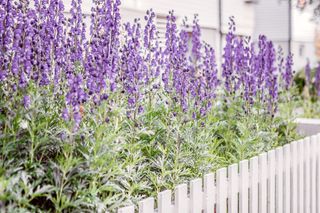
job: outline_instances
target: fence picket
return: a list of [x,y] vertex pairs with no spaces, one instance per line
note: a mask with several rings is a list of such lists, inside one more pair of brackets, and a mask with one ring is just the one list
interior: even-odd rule
[[228,193],[228,211],[232,212],[233,213],[238,213],[238,197],[239,185],[238,168],[238,164],[233,164],[228,167],[229,188]]
[[188,192],[188,188],[187,184],[180,184],[182,185],[178,185],[175,189],[175,204],[174,209],[175,207],[174,213],[184,213],[189,212],[189,205]]
[[160,192],[158,195],[158,213],[173,213],[173,206],[171,202],[172,197],[171,192],[171,190],[165,190],[167,191]]
[[248,160],[244,160],[239,163],[239,175],[240,179],[239,194],[239,208],[240,206],[239,212],[242,213],[248,213],[249,211],[248,205],[249,199],[249,195],[248,191],[249,187],[249,177],[248,164]]
[[276,212],[278,213],[282,213],[283,211],[283,149],[282,147],[278,147],[276,150],[276,162],[277,160],[276,167]]
[[268,212],[271,213],[275,213],[275,186],[275,167],[276,169],[275,160],[275,150],[271,150],[267,152],[268,158]]
[[139,202],[139,213],[154,213],[154,198],[150,197],[151,198],[148,198]]
[[120,208],[118,211],[118,213],[134,213],[134,206],[126,206],[128,207]]
[[317,176],[316,180],[317,184],[317,212],[320,212],[320,134],[319,135],[318,133],[316,142],[317,146],[317,149],[316,147],[317,153],[316,152],[317,157],[317,173],[316,178]]
[[290,205],[291,187],[291,164],[291,154],[290,145],[288,144],[283,147],[284,155],[284,212],[286,213],[290,213]]
[[299,212],[298,211],[298,160],[297,149],[298,143],[296,142],[294,142],[290,144],[291,150],[291,167],[292,171],[291,188],[291,205],[290,212],[295,213]]
[[199,179],[192,180],[190,183],[190,199],[191,209],[191,213],[200,213],[202,212],[203,202],[202,182],[202,179],[198,178]]
[[305,213],[309,213],[310,211],[310,184],[311,180],[310,171],[310,139],[309,137],[304,139],[305,154],[304,156],[305,174],[304,186],[305,188],[305,194],[304,199],[305,197],[304,205],[305,203],[304,211]]
[[214,212],[215,206],[215,175],[212,173],[211,173],[204,176],[204,213],[210,213]]
[[258,161],[258,157],[254,157],[250,159],[250,202],[249,209],[250,207],[250,212],[258,212],[258,183],[259,177],[258,172],[259,174]]
[[298,190],[298,203],[299,213],[303,213],[304,211],[304,174],[304,142],[305,141],[302,140],[298,141],[298,151],[299,161],[298,178],[299,183]]
[[217,177],[217,201],[216,206],[217,204],[216,213],[226,213],[227,211],[227,204],[226,200],[227,198],[228,184],[226,176],[227,174],[227,170],[226,168],[222,168],[222,169],[217,170],[216,179]]
[[316,138],[317,140],[316,136],[312,136],[311,139],[310,143],[311,159],[311,179],[311,211],[312,213],[316,213]]
[[267,153],[263,153],[259,155],[259,213],[267,213]]

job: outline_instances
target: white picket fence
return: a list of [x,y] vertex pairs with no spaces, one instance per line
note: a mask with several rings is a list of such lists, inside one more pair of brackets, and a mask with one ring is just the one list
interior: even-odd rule
[[[242,161],[238,164],[231,165],[227,168],[220,169],[215,173],[205,175],[203,179],[196,179],[191,181],[188,188],[188,184],[182,184],[177,186],[174,191],[174,199],[170,190],[164,191],[158,194],[157,205],[155,205],[155,199],[151,197],[139,202],[138,213],[227,213],[249,213],[320,213],[320,134],[309,137],[261,154],[257,157]],[[134,205],[119,209],[117,213],[135,213]]]

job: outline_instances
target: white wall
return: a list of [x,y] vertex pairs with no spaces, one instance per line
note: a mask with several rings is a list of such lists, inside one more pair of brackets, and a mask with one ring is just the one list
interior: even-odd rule
[[217,28],[218,26],[218,0],[131,0],[136,2],[130,5],[133,8],[144,11],[148,9],[153,8],[155,12],[163,14],[167,14],[169,10],[174,10],[177,16],[181,18],[187,15],[191,20],[194,14],[199,14],[200,20],[201,25],[206,27]]
[[[298,70],[305,66],[307,58],[308,58],[313,66],[317,66],[317,59],[315,53],[315,44],[314,42],[315,38],[316,24],[313,22],[311,20],[313,13],[312,7],[307,7],[303,12],[296,8],[293,11],[293,21],[292,30],[293,38],[292,47],[292,51],[294,54],[294,65],[297,71]],[[301,53],[301,49],[303,50]]]
[[288,41],[288,29],[289,29],[288,25],[289,21],[288,10],[288,1],[274,0],[259,0],[255,6],[255,10],[256,16],[255,15],[254,35],[254,39],[258,38],[259,34],[265,34],[269,39],[279,41]]
[[[257,40],[259,34],[265,34],[267,37],[275,42],[275,46],[281,45],[286,53],[288,44],[288,5],[287,0],[258,0],[258,4],[247,3],[243,0],[222,0],[222,32],[225,33],[228,31],[228,22],[230,16],[234,16],[236,22],[237,34],[243,35],[252,36],[253,40]],[[214,47],[216,51],[217,59],[221,54],[219,51],[219,13],[218,0],[122,0],[121,11],[122,22],[126,22],[131,21],[135,18],[140,18],[142,21],[146,10],[152,8],[157,13],[163,15],[168,14],[168,11],[173,9],[178,17],[178,22],[180,22],[184,16],[188,16],[190,23],[194,14],[199,14],[200,24],[202,28],[202,39]],[[292,50],[294,57],[295,69],[305,66],[307,56],[311,61],[314,65],[316,61],[314,44],[315,24],[310,21],[312,12],[312,8],[307,8],[302,14],[293,4],[292,18]],[[92,0],[83,0],[83,12],[90,15]],[[70,10],[70,6],[71,0],[64,0],[66,8],[66,12]],[[300,50],[303,46],[303,56]],[[86,23],[90,24],[89,18]],[[292,2],[296,5],[296,0]]]
[[[217,31],[219,21],[218,12],[218,0],[203,0],[199,1],[191,0],[122,0],[121,8],[120,9],[122,21],[123,23],[132,21],[136,18],[140,18],[142,21],[146,11],[151,8],[158,14],[167,15],[169,11],[173,9],[175,13],[178,18],[178,25],[181,24],[183,18],[186,16],[188,17],[190,24],[192,21],[194,14],[199,14],[200,24],[202,28],[202,40],[208,43],[217,49],[219,43],[218,35],[219,37],[218,30]],[[82,9],[84,14],[91,14],[92,0],[84,0],[83,2]],[[71,0],[64,0],[66,13],[70,10]],[[89,16],[86,20],[86,24],[89,25],[90,23]]]
[[229,17],[233,16],[235,17],[236,27],[237,34],[241,35],[250,36],[252,35],[254,27],[255,13],[254,9],[254,5],[251,3],[247,3],[243,0],[222,0],[222,29],[223,33],[229,32],[228,31],[228,27]]
[[[307,62],[307,59],[309,59],[312,67],[317,65],[317,60],[315,56],[315,49],[314,42],[303,42],[293,41],[292,44],[292,51],[294,55],[293,59],[294,61],[294,69],[297,71],[301,70],[301,68],[304,68]],[[302,55],[300,55],[301,51],[301,47],[302,49]]]
[[[284,50],[284,54],[288,53],[289,24],[288,1],[280,0],[259,0],[255,7],[256,9],[256,19],[254,33],[254,39],[257,40],[259,34],[264,34],[276,44],[274,45],[281,45]],[[294,55],[294,69],[298,70],[305,66],[307,57],[309,58],[312,64],[316,64],[314,41],[315,31],[315,23],[311,21],[312,13],[312,8],[306,8],[302,13],[296,6],[297,1],[292,1],[292,34],[291,51]]]

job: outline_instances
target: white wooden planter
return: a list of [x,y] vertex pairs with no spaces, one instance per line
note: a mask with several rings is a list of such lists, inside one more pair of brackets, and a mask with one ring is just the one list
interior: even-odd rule
[[320,133],[320,119],[313,119],[301,118],[297,118],[295,121],[295,122],[297,125],[297,129],[298,133],[304,136],[309,136],[314,135]]
[[[154,198],[148,198],[139,202],[137,212],[142,213],[225,213],[259,213],[320,213],[320,134],[317,135],[309,137],[261,154],[258,156],[229,166],[225,168],[220,169],[215,173],[205,175],[203,179],[199,178],[191,181],[187,184],[178,185],[173,192],[169,190],[159,193],[157,199],[157,204]],[[135,209],[133,205],[118,210],[118,213],[134,213]]]

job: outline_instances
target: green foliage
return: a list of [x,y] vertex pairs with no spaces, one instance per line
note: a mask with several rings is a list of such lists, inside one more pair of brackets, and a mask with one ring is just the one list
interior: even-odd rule
[[157,102],[152,104],[134,120],[128,119],[125,109],[121,104],[123,100],[119,99],[118,103],[105,102],[99,106],[84,105],[83,120],[78,132],[73,130],[74,123],[62,120],[60,110],[65,103],[55,95],[54,88],[37,88],[31,85],[28,89],[32,102],[27,110],[21,104],[22,94],[7,94],[2,86],[0,93],[4,98],[0,100],[0,130],[1,134],[0,153],[0,210],[6,212],[103,212],[107,210],[112,212],[124,205],[135,203],[145,197],[152,196],[165,189],[172,189],[176,185],[228,165],[251,157],[263,152],[297,139],[292,122],[284,116],[272,118],[265,112],[259,111],[258,105],[250,112],[244,112],[242,100],[233,100],[221,103],[217,101],[208,115],[194,119],[187,113],[172,110]]
[[312,81],[310,85],[306,85],[305,73],[302,69],[295,77],[294,80],[297,90],[291,94],[295,94],[295,98],[293,100],[291,104],[294,104],[294,108],[296,109],[296,114],[301,117],[308,118],[320,118],[320,108],[319,97],[317,93],[314,81],[316,69],[315,68],[311,70],[311,77]]

